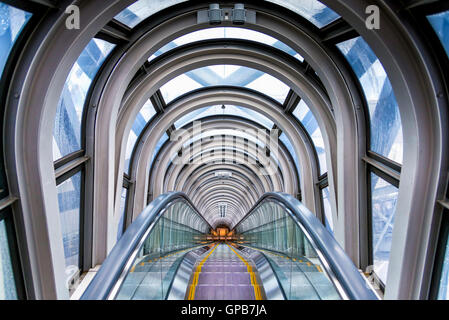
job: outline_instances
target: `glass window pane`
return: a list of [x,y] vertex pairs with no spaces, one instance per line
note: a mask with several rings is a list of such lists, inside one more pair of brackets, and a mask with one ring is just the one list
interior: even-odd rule
[[199,88],[214,86],[231,86],[244,87],[258,91],[276,100],[283,105],[290,89],[286,84],[276,78],[261,71],[250,68],[231,65],[215,65],[192,70],[173,79],[162,86],[160,90],[166,103],[169,103],[182,95]]
[[128,189],[124,188],[122,188],[122,192],[120,200],[120,210],[119,212],[120,216],[119,225],[118,223],[117,241],[120,239],[123,233],[125,214],[126,202]]
[[329,187],[325,187],[327,188],[322,189],[323,205],[324,213],[324,217],[326,229],[333,233],[334,228],[333,223],[332,211],[331,210],[329,194]]
[[403,146],[402,127],[398,105],[390,82],[386,73],[381,63],[369,46],[361,37],[358,37],[341,43],[337,45],[349,62],[358,78],[360,82],[364,92],[369,110],[370,122],[370,146],[371,150],[396,162],[402,163],[403,151]]
[[449,11],[445,11],[447,12],[444,12],[433,15],[427,17],[432,26],[437,34],[445,49],[448,56],[449,56]]
[[81,149],[81,123],[85,100],[91,84],[97,72],[105,59],[115,46],[114,44],[98,39],[92,39],[83,51],[71,70],[65,84],[59,101],[55,119],[53,146],[53,160],[56,160],[71,153]]
[[[449,239],[447,239],[446,242],[446,248],[445,253],[441,275],[438,294],[438,300],[449,300],[449,247]],[[446,215],[449,212],[445,212]]]
[[133,28],[142,21],[152,15],[164,9],[179,3],[186,1],[187,0],[139,0],[125,9],[116,16],[115,15],[115,19],[121,22],[131,28]]
[[305,102],[302,99],[293,112],[293,115],[302,123],[312,140],[318,157],[320,168],[320,174],[324,174],[327,170],[326,153],[323,137],[317,121],[315,117]]
[[156,113],[155,109],[150,100],[148,100],[142,108],[136,117],[129,135],[126,148],[125,157],[124,172],[128,174],[129,172],[130,161],[133,150],[137,139],[147,124],[152,118]]
[[371,195],[372,235],[372,251],[374,270],[384,284],[386,282],[391,247],[393,226],[397,199],[398,197],[398,189],[372,172],[371,174]]
[[0,71],[0,78],[2,74],[11,50],[18,36],[27,22],[28,22],[32,14],[13,7],[3,3],[0,3]]
[[[7,227],[6,220],[0,218],[0,300],[17,300],[18,298],[13,269],[13,263],[11,257],[10,245],[8,240]],[[6,214],[10,214],[9,212]]]
[[179,46],[198,41],[214,39],[239,39],[253,41],[272,46],[285,52],[293,56],[302,62],[304,61],[304,58],[291,48],[284,43],[272,37],[260,32],[243,28],[229,27],[219,27],[217,28],[212,28],[204,29],[187,34],[176,39],[164,46],[148,59],[150,61],[164,53],[169,51]]
[[319,28],[323,27],[339,18],[340,16],[332,10],[323,4],[316,0],[266,0],[272,2],[285,7],[297,13],[305,18]]
[[63,182],[57,186],[58,198],[62,233],[66,267],[66,275],[68,280],[78,272],[79,268],[80,231],[80,212],[81,190],[81,172],[79,172],[69,179]]

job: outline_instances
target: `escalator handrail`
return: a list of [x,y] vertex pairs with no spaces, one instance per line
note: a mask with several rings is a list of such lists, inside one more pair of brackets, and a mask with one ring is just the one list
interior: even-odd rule
[[331,270],[347,295],[349,299],[360,300],[378,300],[378,297],[369,286],[354,264],[332,235],[316,217],[313,213],[302,204],[299,200],[288,194],[287,193],[267,193],[263,195],[243,219],[233,228],[234,230],[256,210],[262,202],[269,200],[273,200],[284,205],[295,222],[300,226],[302,225],[312,239],[317,248],[323,255]]
[[159,196],[148,205],[136,219],[126,230],[114,247],[81,297],[81,300],[103,300],[107,299],[115,285],[120,278],[129,260],[132,256],[148,229],[153,227],[164,213],[166,207],[176,201],[183,201],[187,202],[206,224],[211,228],[210,224],[205,220],[186,195],[181,192],[170,192]]

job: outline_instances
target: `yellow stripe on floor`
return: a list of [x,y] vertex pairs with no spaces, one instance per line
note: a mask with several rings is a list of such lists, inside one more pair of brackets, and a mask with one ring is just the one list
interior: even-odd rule
[[196,269],[194,273],[194,277],[193,278],[192,283],[189,287],[189,292],[187,300],[194,300],[195,293],[198,282],[199,275],[202,267],[209,257],[214,251],[217,247],[218,247],[216,243],[213,244],[214,247],[204,258],[199,264]]

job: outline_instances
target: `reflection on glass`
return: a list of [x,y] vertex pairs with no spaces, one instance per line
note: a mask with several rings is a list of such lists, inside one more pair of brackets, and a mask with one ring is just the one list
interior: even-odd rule
[[214,39],[239,39],[253,41],[272,46],[285,52],[293,56],[302,62],[304,61],[304,58],[291,48],[284,43],[272,37],[260,32],[243,28],[229,27],[219,27],[217,28],[212,28],[204,29],[187,34],[176,39],[164,46],[148,59],[150,61],[164,53],[169,51],[179,46],[198,41]]
[[119,212],[120,218],[118,226],[117,237],[117,241],[120,239],[123,233],[124,229],[125,210],[126,206],[127,194],[128,189],[123,187],[122,190],[122,192],[120,200],[120,207]]
[[446,53],[449,57],[449,11],[444,12],[432,15],[427,17],[432,26],[433,27],[446,51]]
[[81,172],[79,172],[57,186],[57,190],[61,225],[64,251],[66,268],[66,276],[68,281],[78,273],[79,269],[80,230],[80,212],[81,190]]
[[438,293],[438,300],[449,300],[449,239],[447,239],[446,242],[446,247],[442,270],[441,275]]
[[0,218],[0,300],[18,300],[13,270],[13,267],[11,257],[11,253],[9,247],[9,242],[8,240],[6,220]]
[[390,252],[391,248],[393,225],[398,194],[398,189],[372,172],[371,175],[371,181],[372,229],[372,253],[374,266],[374,270],[383,283],[386,283]]
[[329,193],[329,187],[322,189],[322,193],[324,210],[324,217],[326,229],[333,233],[334,228],[333,223],[332,213],[331,209]]
[[277,276],[288,300],[337,300],[341,298],[315,250],[305,234],[284,208],[275,202],[268,201],[263,203],[236,228],[236,233],[243,236],[242,244],[262,251],[269,261]]
[[21,10],[3,3],[0,3],[0,71],[0,78],[2,74],[11,50],[18,36],[32,15],[33,14]]
[[340,16],[332,10],[318,1],[316,0],[267,0],[267,1],[275,3],[285,7],[297,13],[305,18],[319,28],[321,28],[325,26],[339,18]]
[[206,107],[198,109],[184,116],[177,120],[174,124],[176,128],[180,128],[193,121],[204,118],[210,116],[221,115],[225,115],[236,116],[248,119],[258,123],[268,129],[270,129],[273,127],[274,123],[266,117],[258,112],[244,107],[240,107],[231,105],[215,105],[217,106]]
[[148,100],[137,115],[129,135],[126,147],[124,169],[125,173],[129,174],[129,168],[131,155],[138,137],[141,133],[146,125],[152,118],[156,113],[156,112],[150,100]]
[[359,37],[343,42],[337,45],[352,67],[362,86],[368,104],[370,120],[370,146],[371,150],[398,163],[402,163],[403,153],[403,145],[402,126],[397,102],[389,79],[381,63],[369,46],[361,37]]
[[232,65],[214,65],[193,70],[179,76],[171,80],[161,87],[161,92],[166,103],[168,103],[181,96],[193,90],[205,87],[225,85],[230,86],[244,87],[258,91],[270,97],[283,104],[287,96],[290,89],[288,86],[276,78],[263,72],[251,68]]
[[188,205],[184,202],[176,202],[169,207],[153,228],[139,249],[138,254],[133,263],[118,293],[116,299],[121,300],[163,300],[167,299],[170,286],[174,278],[177,269],[187,251],[198,246],[206,244],[204,234],[209,233],[209,227],[201,217]]
[[176,4],[186,1],[187,0],[139,0],[125,9],[113,18],[124,24],[131,28],[133,28],[145,19],[154,14],[164,9]]
[[112,50],[115,45],[99,39],[92,39],[83,51],[71,70],[65,83],[58,105],[55,120],[53,135],[53,161],[81,149],[81,121],[86,97],[91,84],[97,72],[105,59]]
[[317,121],[315,117],[305,102],[302,99],[293,112],[293,115],[302,123],[312,140],[318,157],[320,168],[320,174],[324,174],[327,170],[326,153],[323,137]]

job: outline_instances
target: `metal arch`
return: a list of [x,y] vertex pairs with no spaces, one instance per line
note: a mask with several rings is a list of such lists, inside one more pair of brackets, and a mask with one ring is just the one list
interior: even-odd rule
[[239,213],[241,210],[241,203],[231,194],[226,194],[226,196],[216,194],[214,195],[208,195],[206,199],[207,199],[207,203],[205,202],[202,206],[202,210],[203,208],[204,212],[209,212],[210,207],[217,204],[218,203],[224,202],[232,204],[237,208],[239,208]]
[[[231,165],[225,164],[211,164],[209,165],[199,166],[188,172],[182,171],[179,177],[177,177],[176,183],[174,188],[178,188],[181,190],[185,190],[189,180],[194,180],[196,176],[200,176],[203,174],[203,170],[206,174],[208,171],[219,170],[233,171],[243,176],[248,177],[252,176],[254,180],[253,182],[258,185],[258,190],[272,190],[272,184],[265,179],[253,174],[248,167],[242,165],[238,166]],[[255,180],[254,177],[258,177]]]
[[385,298],[390,299],[410,299],[425,298],[430,284],[429,276],[433,263],[431,251],[435,249],[436,243],[432,243],[432,234],[436,232],[435,223],[440,217],[441,209],[435,206],[436,200],[442,198],[444,193],[443,186],[447,181],[448,155],[447,131],[449,127],[447,115],[448,105],[447,97],[443,95],[445,86],[438,66],[421,35],[417,33],[413,24],[382,1],[376,1],[382,18],[382,28],[378,30],[367,30],[364,26],[366,17],[365,10],[370,1],[336,1],[322,0],[326,5],[340,13],[363,37],[378,57],[389,77],[397,100],[401,118],[404,141],[404,159],[401,171],[401,178],[397,203]]
[[[267,170],[255,166],[256,150],[253,144],[236,145],[236,149],[229,148],[223,152],[222,144],[215,143],[207,146],[209,147],[205,149],[199,144],[196,149],[202,153],[195,153],[192,158],[190,154],[185,155],[185,152],[180,164],[173,164],[170,159],[162,158],[163,154],[160,154],[160,158],[164,160],[158,162],[153,166],[152,170],[155,174],[152,175],[151,181],[155,181],[162,178],[166,180],[172,178],[172,180],[176,178],[180,171],[185,169],[186,163],[190,158],[193,162],[194,160],[193,166],[198,165],[195,160],[201,157],[205,163],[210,162],[210,160],[205,155],[212,150],[217,150],[223,158],[215,157],[216,160],[226,159],[229,161],[234,160],[234,152],[238,156],[235,160],[240,160],[238,164],[244,164],[247,162],[244,157],[247,155],[253,159],[252,168],[258,168],[261,170],[253,170],[254,173]],[[288,173],[288,171],[283,174],[279,171],[278,179],[275,179],[281,184],[284,174]],[[167,182],[161,182],[164,188],[167,188]],[[280,170],[276,163],[276,171]],[[196,152],[195,148],[188,151]],[[164,177],[158,178],[157,173]],[[219,155],[216,151],[214,155]],[[264,163],[263,158],[260,163]],[[267,157],[263,157],[264,159],[268,159]],[[274,161],[270,161],[274,164]],[[176,169],[176,172],[173,170]]]
[[[192,110],[221,102],[230,103],[247,107],[260,112],[266,115],[275,120],[284,131],[296,132],[298,136],[301,136],[301,131],[292,123],[293,121],[284,117],[282,112],[263,99],[250,94],[229,91],[218,90],[205,93],[197,93],[187,98],[184,102],[179,101],[168,107],[166,113],[142,133],[140,140],[142,142],[137,145],[131,167],[131,174],[137,185],[139,182],[135,177],[143,177],[149,170],[147,161],[139,159],[147,159],[152,153],[155,143],[159,136],[175,119]],[[301,173],[301,188],[304,193],[305,202],[309,207],[314,208],[314,201],[313,188],[316,181],[313,178],[313,167],[317,170],[317,162],[310,163],[313,152],[312,145],[302,144],[302,140],[292,140],[292,142],[296,147],[295,152],[296,152],[303,169]],[[143,198],[135,203],[134,211],[139,212],[140,206],[144,207]],[[145,186],[140,182],[140,187],[135,189],[144,192]],[[152,140],[147,138],[152,136]]]
[[[228,177],[230,178],[226,178],[226,180],[229,180],[244,186],[247,190],[251,190],[251,194],[255,196],[252,197],[257,199],[261,196],[261,193],[257,192],[254,188],[250,183],[244,183],[248,181],[234,177]],[[211,177],[204,177],[204,181],[202,180],[198,180],[198,184],[196,185],[192,185],[189,189],[188,194],[191,194],[196,190],[203,187],[208,184],[208,183],[213,181],[217,182],[217,180],[222,180],[222,178],[213,176]]]
[[[234,181],[226,179],[219,182],[211,180],[209,180],[205,183],[197,188],[193,194],[192,193],[192,198],[196,200],[203,199],[199,196],[202,195],[202,192],[206,192],[209,190],[208,188],[229,186],[235,188],[244,194],[248,195],[249,199],[248,198],[249,203],[255,203],[258,199],[254,194],[249,191],[246,187]],[[200,203],[200,200],[195,203]],[[198,196],[195,195],[198,194]]]
[[[260,196],[264,193],[263,189],[258,188],[258,186],[247,176],[245,176],[238,172],[234,170],[232,170],[232,177],[229,178],[235,179],[246,185],[254,191],[254,193]],[[192,179],[190,183],[185,186],[185,188],[179,190],[186,190],[189,194],[193,188],[198,184],[203,182],[203,180],[207,179],[220,178],[215,176],[215,172],[221,170],[217,169],[219,170],[210,170],[203,174],[199,175],[197,175],[195,179]],[[228,171],[231,172],[231,170]]]
[[198,203],[198,199],[202,199],[205,192],[206,193],[211,195],[215,192],[220,193],[222,194],[226,192],[235,194],[236,196],[240,198],[240,202],[242,205],[242,212],[244,215],[244,210],[249,210],[251,207],[252,203],[248,202],[250,201],[244,197],[245,194],[238,190],[234,187],[230,185],[226,185],[222,186],[221,185],[217,186],[213,186],[208,189],[210,190],[202,190],[196,195],[194,200],[191,202]]
[[[118,125],[117,146],[123,150],[127,135],[126,129],[132,124],[131,115],[138,112],[149,94],[155,90],[154,83],[164,83],[166,78],[171,78],[186,71],[202,66],[210,65],[213,61],[220,60],[220,63],[228,63],[254,67],[277,77],[303,93],[305,101],[309,101],[310,96],[315,106],[311,106],[311,110],[316,108],[330,113],[330,104],[325,93],[307,79],[304,72],[293,66],[299,62],[290,56],[283,58],[286,60],[283,65],[279,55],[274,62],[264,46],[252,44],[250,45],[240,41],[212,41],[185,48],[174,49],[165,59],[159,59],[149,68],[148,73],[141,80],[137,80],[131,85],[130,92],[124,99],[120,118],[121,120]],[[328,150],[332,151],[328,139],[328,132],[333,132],[333,121],[329,122],[326,129],[323,125],[322,121],[318,120]],[[176,65],[176,70],[167,77],[158,72],[162,63],[164,70],[170,68],[166,65]],[[123,161],[117,152],[117,164]],[[327,163],[334,163],[328,159]],[[117,169],[117,176],[121,170]],[[321,114],[319,119],[324,118]],[[121,132],[125,133],[124,137]]]
[[[194,14],[184,14],[182,20],[178,17],[171,19],[166,19],[172,24],[162,24],[157,28],[165,37],[154,33],[150,35],[143,32],[139,33],[139,41],[142,40],[141,43],[147,42],[147,49],[143,49],[132,58],[129,67],[135,69],[135,62],[139,60],[145,52],[149,55],[153,52],[151,48],[161,47],[164,44],[180,35],[205,27],[204,25],[196,25]],[[284,20],[278,17],[272,16],[273,12],[267,14],[262,11],[258,17],[258,25],[253,26],[249,25],[244,27],[255,29],[259,31],[265,32],[275,37],[284,37],[290,43],[294,42],[293,48],[304,56],[303,51],[304,42],[308,42],[308,48],[315,46],[319,50],[319,46],[314,39],[310,39],[308,34],[296,26],[286,19]],[[113,110],[118,103],[117,97],[121,97],[122,84],[116,84],[115,89],[112,85],[104,90],[105,94],[110,88],[111,90],[107,96],[109,101],[104,101],[104,106],[113,106]],[[331,61],[322,49],[318,58],[320,60],[319,68],[329,66],[331,70],[335,67]],[[346,85],[339,72],[334,72],[330,80],[331,83],[341,81],[341,87],[334,85],[334,89],[342,90]],[[110,117],[106,115],[104,119],[100,119],[99,123],[109,123]],[[127,69],[115,68],[116,71],[123,74],[128,74]],[[341,106],[352,106],[350,99],[347,99]],[[104,134],[104,139],[107,139],[108,133],[104,130],[100,135]],[[105,173],[98,173],[101,181]],[[131,55],[131,48],[127,48],[127,54]],[[131,41],[133,46],[137,43],[133,41],[138,37]],[[351,126],[351,123],[346,123],[345,127]],[[308,53],[313,58],[318,56]],[[351,172],[355,166],[350,166]],[[176,28],[169,28],[176,24]],[[98,136],[99,140],[102,141],[102,137]],[[332,180],[332,174],[330,174],[330,180]],[[350,154],[356,154],[355,151]],[[331,183],[331,192],[333,188]],[[330,196],[333,197],[332,191]],[[265,19],[260,20],[265,16]],[[355,134],[350,135],[355,137]],[[178,31],[183,30],[183,32]]]
[[[175,184],[171,184],[167,187],[170,188],[184,190],[189,186],[188,181],[196,180],[196,177],[200,176],[214,170],[222,170],[231,171],[249,179],[249,176],[256,177],[255,181],[251,181],[256,185],[256,187],[259,191],[272,189],[272,183],[263,178],[256,175],[252,176],[254,174],[248,167],[241,165],[237,166],[226,164],[207,164],[200,166],[196,166],[188,170],[187,171],[185,167],[181,172],[177,180]],[[180,176],[180,180],[178,180]],[[266,178],[268,177],[264,176]]]
[[[171,156],[178,153],[179,147],[192,137],[190,135],[182,140],[172,143],[171,146],[164,148],[164,152],[159,153],[158,157],[164,159],[161,163],[161,160],[156,167],[152,168],[152,170],[159,173],[159,175],[153,175],[152,181],[162,181],[161,177],[167,169],[166,168],[170,165],[174,166],[171,162]],[[237,125],[234,119],[229,119],[228,117],[214,117],[202,122],[207,126],[202,128],[203,130],[202,134],[206,134],[211,129],[216,130],[215,123],[219,124],[223,128],[229,128],[240,129],[241,124]],[[236,152],[241,152],[244,150],[249,152],[257,157],[257,151],[260,155],[260,149],[255,149],[253,142],[244,143],[242,144],[243,141],[236,141],[232,147],[237,147]],[[213,148],[219,149],[222,145],[223,140],[215,139],[209,142],[198,142],[197,149],[203,153]],[[279,148],[281,151],[279,159],[276,159],[282,170],[284,170],[283,176],[285,177],[288,172],[294,168],[287,165],[285,158],[288,158],[289,152],[283,148]],[[192,157],[197,158],[198,156],[195,149],[191,150],[189,145],[186,152],[183,152],[183,160]],[[242,126],[241,128],[245,129],[250,128],[249,126]],[[291,179],[297,175],[290,173]],[[262,153],[262,158],[266,158],[266,155]],[[206,143],[208,144],[206,148],[202,145]],[[274,142],[275,147],[278,148],[278,145]],[[274,156],[274,152],[270,154]],[[182,160],[182,164],[186,163]],[[172,171],[169,175],[173,175]],[[290,193],[297,191],[289,191]]]
[[[431,57],[420,39],[401,21],[380,2],[382,11],[388,18],[381,31],[366,35],[369,45],[381,53],[381,62],[386,64],[387,73],[395,76],[392,83],[398,96],[402,119],[409,119],[407,126],[413,135],[405,135],[406,143],[412,149],[406,154],[414,161],[407,164],[407,169],[403,168],[403,175],[408,177],[405,188],[401,186],[398,204],[406,224],[421,228],[418,233],[424,239],[412,239],[405,255],[410,259],[404,259],[404,265],[414,265],[419,259],[415,257],[412,248],[418,247],[417,243],[427,243],[429,234],[428,221],[433,219],[434,214],[424,215],[429,212],[434,213],[434,200],[440,192],[437,189],[447,168],[444,164],[447,152],[441,129],[448,128],[444,114],[447,100],[435,98],[442,87],[442,80],[437,71],[436,63]],[[99,30],[104,21],[111,18],[131,1],[86,2],[82,1],[82,11],[90,22],[78,32],[64,32],[63,13],[59,13],[43,27],[37,28],[36,37],[31,45],[39,46],[38,50],[24,50],[22,67],[30,71],[26,75],[22,72],[13,79],[13,88],[32,88],[28,90],[16,90],[23,93],[19,101],[10,103],[12,109],[20,111],[26,108],[31,112],[25,117],[19,119],[8,128],[10,132],[16,129],[26,131],[17,143],[15,134],[5,134],[11,138],[11,143],[6,143],[8,157],[7,162],[10,177],[17,171],[22,180],[12,178],[14,189],[20,194],[22,211],[28,219],[26,223],[29,233],[38,234],[37,238],[47,231],[45,227],[40,231],[34,229],[32,221],[41,215],[45,218],[57,215],[57,209],[54,197],[44,195],[55,189],[50,179],[42,183],[42,177],[52,177],[52,168],[46,161],[50,162],[50,156],[34,155],[36,146],[42,147],[39,143],[51,134],[50,126],[40,125],[41,119],[52,119],[51,103],[56,104],[58,88],[53,88],[55,83],[63,83],[72,63],[95,31]],[[334,1],[323,1],[362,31],[369,33],[363,26],[365,16],[364,11],[369,1]],[[391,297],[419,296],[421,285],[406,281],[410,273],[397,271],[398,275]],[[56,281],[51,280],[36,290],[37,294],[52,296],[56,292],[52,286]],[[340,173],[342,178],[352,181],[349,172],[357,167],[352,159],[345,171]],[[102,224],[110,218],[104,216],[112,211],[102,210],[100,202],[96,208],[99,219],[103,217]],[[36,64],[42,63],[38,57],[46,56],[50,63],[44,68],[34,68]],[[315,63],[322,63],[322,67],[317,72],[326,72],[326,62],[316,55]],[[285,30],[282,36],[293,42],[299,46],[292,34]],[[333,70],[329,70],[327,83],[332,83],[336,76]],[[101,243],[95,248],[100,251],[99,260],[106,250]],[[339,205],[343,201],[350,211],[351,199],[344,201],[346,197],[342,197]],[[25,155],[16,155],[15,148],[19,150],[32,151]],[[260,14],[258,20],[262,27],[268,29]],[[418,234],[411,229],[403,238]],[[43,149],[51,151],[49,142],[43,144]],[[49,37],[41,34],[51,28],[52,32]],[[424,130],[429,123],[435,124],[428,132]],[[42,254],[37,260],[45,260],[49,256]],[[49,45],[52,45],[52,54],[46,54]],[[414,137],[418,138],[419,144],[413,145]],[[399,291],[397,283],[405,283]],[[57,50],[58,44],[67,51]],[[40,263],[35,263],[36,268],[40,271]],[[273,25],[273,33],[280,31]],[[419,187],[414,185],[416,181],[421,181]],[[381,37],[380,32],[385,33],[388,37]],[[40,85],[31,86],[34,80]],[[105,162],[95,160],[103,165],[112,159]],[[101,186],[107,185],[100,178]],[[338,154],[346,154],[347,149]],[[423,215],[427,219],[423,225]],[[43,268],[42,272],[52,272]],[[401,258],[403,254],[398,254],[397,259]],[[310,50],[309,57],[314,56]],[[349,154],[357,155],[357,151]],[[343,210],[339,210],[343,214],[347,213]],[[348,101],[348,106],[354,106]],[[400,243],[408,242],[402,239]],[[398,253],[405,251],[398,249]],[[339,161],[344,162],[340,156]]]

